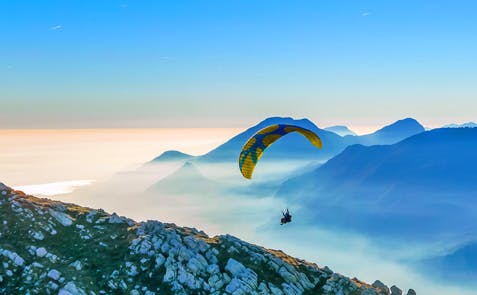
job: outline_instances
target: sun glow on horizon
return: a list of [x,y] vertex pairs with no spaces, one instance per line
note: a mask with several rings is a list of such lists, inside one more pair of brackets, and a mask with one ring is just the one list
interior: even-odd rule
[[73,192],[77,188],[91,184],[95,181],[91,180],[74,180],[70,181],[56,182],[51,183],[39,184],[35,184],[19,186],[12,187],[16,190],[22,191],[27,194],[38,196],[48,197],[66,194]]
[[97,180],[107,178],[117,172],[130,170],[151,160],[167,150],[176,150],[193,155],[199,155],[207,152],[239,133],[243,129],[235,128],[158,128],[154,129],[16,129],[0,130],[0,165],[3,169],[0,181],[12,186],[20,186],[36,184],[42,184],[86,179]]

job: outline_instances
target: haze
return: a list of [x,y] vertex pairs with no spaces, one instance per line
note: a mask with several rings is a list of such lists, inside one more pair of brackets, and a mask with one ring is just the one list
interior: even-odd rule
[[2,167],[1,178],[3,182],[13,186],[19,186],[78,180],[88,180],[95,181],[109,177],[117,172],[133,168],[153,159],[164,151],[170,149],[179,149],[184,152],[196,155],[204,153],[237,133],[240,129],[226,128],[192,128],[186,129],[176,128],[166,129],[67,129],[45,130],[0,130],[0,167]]

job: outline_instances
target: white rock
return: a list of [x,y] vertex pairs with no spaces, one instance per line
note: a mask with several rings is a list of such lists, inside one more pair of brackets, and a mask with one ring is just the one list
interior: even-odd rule
[[218,273],[220,272],[220,269],[218,265],[216,264],[212,264],[207,266],[207,272],[211,274]]
[[200,272],[205,270],[205,266],[197,259],[194,257],[188,261],[187,266],[188,270],[194,275],[200,273]]
[[68,226],[72,225],[73,221],[71,217],[68,214],[54,210],[50,208],[49,211],[50,215],[52,215],[58,222],[64,226]]
[[51,269],[48,273],[47,276],[52,279],[54,280],[58,280],[60,278],[61,274],[60,272],[55,269]]
[[279,273],[281,277],[286,281],[284,282],[291,283],[296,283],[297,281],[297,277],[291,273],[284,267],[283,266],[279,269]]
[[187,248],[183,246],[179,248],[179,254],[180,260],[187,261],[189,261],[191,258],[193,254],[193,252]]
[[176,275],[174,270],[173,269],[168,267],[166,270],[166,272],[163,278],[163,281],[166,282],[172,282],[175,278]]
[[273,284],[272,283],[268,283],[268,286],[270,290],[273,295],[283,295],[283,292]]
[[[301,295],[303,292],[303,290],[299,289],[296,285],[283,283],[282,285],[283,291],[286,295]],[[341,294],[337,293],[334,295],[343,295],[345,294]]]
[[88,212],[86,216],[86,218],[87,222],[92,223],[97,213],[97,210],[92,210]]
[[155,261],[156,263],[156,267],[158,267],[162,265],[165,261],[165,258],[162,254],[158,254],[156,257]]
[[44,236],[42,232],[38,231],[39,232],[34,231],[32,234],[33,238],[37,240],[43,240],[44,238]]
[[246,267],[239,262],[232,258],[229,258],[229,259],[225,267],[225,270],[229,271],[229,273],[231,273],[234,278],[246,270]]
[[80,271],[82,269],[82,265],[81,261],[77,260],[75,261],[69,265],[73,267],[78,271]]
[[222,288],[225,283],[224,282],[220,277],[219,274],[214,274],[208,279],[208,283],[211,287],[215,289],[219,289]]
[[13,261],[15,265],[20,266],[22,266],[24,263],[24,259],[18,255],[14,258],[14,260]]
[[[233,278],[230,282],[226,287],[225,290],[226,292],[236,294],[236,293],[240,294],[241,292],[238,290],[241,289],[241,281],[236,278]],[[237,292],[238,291],[240,292]]]
[[86,295],[86,294],[82,289],[77,287],[73,282],[69,282],[59,291],[58,295]]
[[48,253],[46,249],[43,247],[41,247],[36,250],[36,255],[39,257],[43,257]]
[[260,294],[270,294],[270,291],[264,282],[261,282],[258,288],[259,288]]
[[0,254],[1,254],[9,258],[14,264],[18,266],[22,266],[24,263],[25,262],[24,259],[15,252],[14,252],[7,250],[1,250],[1,247],[0,250]]
[[124,223],[124,219],[120,217],[115,213],[113,213],[109,219],[109,223],[114,224]]
[[47,288],[53,290],[57,290],[59,286],[57,286],[59,285],[51,281],[50,280],[47,284]]
[[194,275],[188,272],[181,267],[180,269],[179,267],[179,272],[177,278],[177,280],[181,285],[186,286],[191,289],[196,289],[200,287],[200,284],[197,283],[195,279]]
[[390,288],[391,294],[392,295],[402,295],[402,290],[397,287],[394,285]]

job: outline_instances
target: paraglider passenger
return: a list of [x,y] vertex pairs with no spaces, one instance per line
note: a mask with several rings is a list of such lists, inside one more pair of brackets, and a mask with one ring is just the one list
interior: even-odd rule
[[289,212],[288,207],[286,211],[287,212],[282,212],[283,216],[281,219],[281,225],[283,225],[283,224],[291,222],[291,219],[292,217]]

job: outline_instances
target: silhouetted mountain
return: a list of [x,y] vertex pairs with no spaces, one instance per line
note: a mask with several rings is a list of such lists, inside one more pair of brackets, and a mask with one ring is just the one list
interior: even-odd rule
[[477,127],[477,123],[471,122],[466,122],[468,123],[458,124],[454,124],[456,123],[444,125],[442,128],[475,128]]
[[393,145],[385,146],[371,146],[353,145],[314,171],[289,180],[282,185],[278,195],[285,198],[299,200],[305,209],[302,215],[317,223],[356,229],[362,232],[377,234],[402,234],[425,238],[437,234],[468,232],[477,233],[477,199],[477,129],[463,129],[436,129],[418,134]]
[[180,152],[180,151],[173,150],[169,150],[164,152],[160,155],[149,162],[152,163],[162,162],[169,161],[181,161],[190,159],[194,157],[194,156]]
[[[404,136],[421,130],[422,126],[413,119],[402,120],[385,127],[370,135],[362,136],[348,136],[342,137],[334,133],[320,129],[307,119],[295,120],[291,118],[272,117],[267,119],[239,134],[205,155],[188,159],[197,168],[203,168],[206,177],[195,172],[191,175],[182,171],[175,173],[153,185],[149,191],[158,191],[160,187],[162,191],[185,193],[188,189],[189,195],[199,192],[217,192],[217,187],[221,186],[221,193],[230,192],[246,192],[252,189],[256,192],[261,191],[265,195],[276,190],[282,181],[290,175],[308,172],[310,166],[315,167],[343,151],[348,145],[358,143],[363,141],[369,143],[384,143],[402,140]],[[269,147],[261,160],[261,163],[257,169],[261,169],[265,165],[273,165],[262,169],[266,174],[257,174],[257,177],[265,177],[248,185],[244,185],[236,182],[242,179],[238,171],[237,159],[243,146],[253,134],[262,129],[273,124],[291,124],[300,126],[316,132],[323,141],[323,149],[318,149],[311,144],[301,135],[296,133],[288,134],[285,139],[279,140]],[[224,164],[220,167],[222,171],[218,173],[213,173],[210,164]],[[171,152],[172,157],[166,157],[167,152],[158,158],[184,158],[180,156],[175,156],[178,152]],[[190,179],[183,175],[190,175]],[[228,183],[222,183],[225,179]],[[304,169],[305,164],[309,167]],[[182,184],[187,182],[187,186]]]
[[148,192],[156,193],[160,192],[161,193],[176,194],[189,193],[190,195],[201,194],[206,194],[216,192],[220,188],[220,184],[213,180],[206,178],[199,170],[196,165],[190,162],[186,162],[182,167],[170,175],[160,180],[151,186],[148,190]]
[[332,126],[324,128],[324,130],[329,131],[341,136],[345,136],[349,135],[356,136],[358,135],[347,127],[347,126],[338,125],[336,126]]
[[[294,133],[286,135],[287,140],[280,140],[271,145],[263,156],[266,159],[288,159],[286,160],[300,159],[324,161],[329,159],[341,152],[348,146],[357,143],[365,145],[386,144],[392,144],[411,136],[424,131],[424,128],[416,120],[408,118],[398,121],[379,130],[372,134],[360,136],[347,135],[343,137],[333,132],[318,128],[316,125],[307,119],[301,119],[297,120],[287,117],[272,117],[264,120],[243,132],[235,136],[223,144],[202,156],[194,157],[193,159],[201,162],[237,162],[237,158],[243,146],[251,136],[260,130],[268,126],[276,124],[291,124],[306,128],[318,134],[323,143],[323,147],[320,151],[310,144],[302,135]],[[157,158],[176,158],[173,156],[167,156],[167,152]],[[172,151],[172,155],[179,152]]]
[[425,269],[425,271],[435,276],[439,276],[441,279],[459,281],[468,283],[470,282],[476,284],[475,279],[477,276],[477,242],[472,242],[459,247],[450,253],[425,260],[422,264]]
[[381,129],[371,134],[359,136],[359,141],[355,142],[363,145],[374,145],[393,144],[399,142],[399,141],[411,136],[425,131],[425,128],[418,122],[414,119],[410,118],[406,118],[384,127]]
[[324,149],[320,150],[310,144],[306,138],[299,134],[293,133],[286,135],[287,140],[281,140],[274,143],[263,157],[270,158],[285,158],[290,159],[303,158],[312,158],[317,160],[322,159],[327,159],[344,149],[346,145],[340,136],[334,133],[320,129],[308,119],[303,119],[297,120],[290,118],[273,117],[267,119],[239,134],[217,148],[198,158],[199,161],[211,161],[215,162],[226,161],[236,162],[242,148],[249,138],[258,131],[268,126],[275,124],[293,124],[310,130],[318,134],[322,140]]

